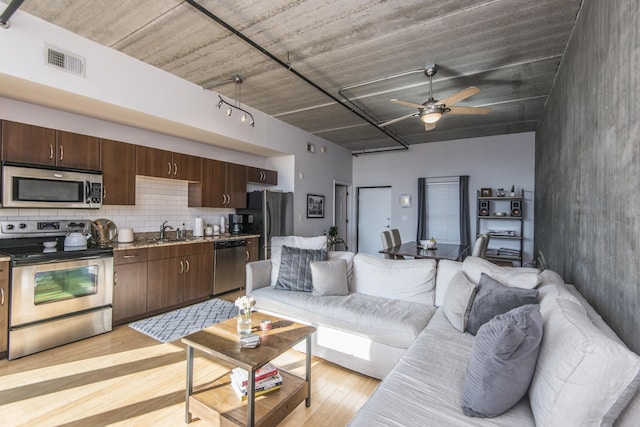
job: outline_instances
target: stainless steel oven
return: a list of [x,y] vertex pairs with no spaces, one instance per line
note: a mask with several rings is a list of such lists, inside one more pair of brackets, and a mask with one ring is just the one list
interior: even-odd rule
[[[0,250],[11,255],[10,291],[9,340],[8,358],[13,359],[91,336],[110,331],[112,323],[113,277],[113,252],[111,247],[89,245],[85,248],[71,250],[63,245],[65,230],[78,232],[68,224],[85,229],[91,223],[87,221],[0,222]],[[26,230],[32,230],[38,237],[7,239],[22,226]]]

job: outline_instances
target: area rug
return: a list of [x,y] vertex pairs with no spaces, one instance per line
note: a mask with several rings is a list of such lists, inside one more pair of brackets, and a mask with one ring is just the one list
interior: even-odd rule
[[237,314],[237,309],[233,302],[220,299],[212,299],[207,301],[149,318],[134,322],[129,324],[130,327],[151,337],[164,343],[173,341],[217,323],[224,321],[231,318]]

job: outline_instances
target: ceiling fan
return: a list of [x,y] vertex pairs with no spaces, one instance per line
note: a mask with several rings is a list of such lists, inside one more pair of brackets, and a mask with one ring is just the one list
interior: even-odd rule
[[397,99],[391,99],[391,102],[418,109],[418,111],[413,113],[383,122],[377,126],[384,127],[412,117],[419,117],[425,124],[425,131],[434,130],[437,122],[441,119],[444,114],[486,114],[491,111],[491,107],[481,107],[455,106],[453,105],[478,93],[481,90],[473,85],[440,100],[435,100],[432,95],[432,77],[437,73],[437,66],[434,64],[426,66],[424,72],[429,79],[429,99],[422,104],[418,104]]

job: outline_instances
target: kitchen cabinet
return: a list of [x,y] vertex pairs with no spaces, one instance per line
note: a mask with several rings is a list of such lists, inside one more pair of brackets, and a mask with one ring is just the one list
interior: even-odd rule
[[278,181],[277,171],[274,171],[260,168],[252,167],[247,167],[247,172],[248,182],[258,184],[273,185],[277,185]]
[[5,358],[8,348],[8,331],[9,309],[9,262],[0,262],[0,358]]
[[136,174],[140,175],[163,178],[177,179],[196,182],[200,180],[202,159],[199,157],[147,147],[140,146],[136,146]]
[[259,260],[259,237],[246,238],[246,261],[247,263]]
[[135,186],[136,164],[136,146],[131,144],[104,139],[101,140],[101,168],[103,175],[103,205],[135,205]]
[[180,304],[186,301],[201,300],[207,299],[212,294],[213,262],[213,244],[209,242],[172,245],[149,248],[147,281],[148,285],[147,296],[147,310],[151,312]]
[[189,183],[189,188],[188,207],[194,207],[240,208],[246,208],[247,167],[243,165],[234,164],[211,159],[202,159],[202,173],[200,183]]
[[136,249],[120,250],[114,252],[114,281],[112,321],[114,325],[120,324],[138,317],[142,317],[147,311],[147,248]]
[[2,160],[12,162],[27,164],[64,167],[91,170],[100,170],[100,139],[95,137],[68,132],[8,121],[2,121]]

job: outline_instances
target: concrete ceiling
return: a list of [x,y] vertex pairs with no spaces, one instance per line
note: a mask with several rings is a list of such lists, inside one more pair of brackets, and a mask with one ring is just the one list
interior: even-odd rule
[[[535,130],[551,88],[581,4],[581,0],[396,0],[268,0],[202,0],[198,1],[156,0],[87,1],[79,0],[30,0],[23,3],[21,10],[204,87],[217,83],[212,89],[233,100],[236,87],[229,79],[236,74],[243,76],[242,103],[343,146],[355,152],[382,151],[420,143]],[[489,106],[493,111],[486,115],[445,115],[434,130],[426,131],[418,117],[411,117],[388,126],[386,134],[376,124],[418,111],[389,101],[394,98],[420,104],[428,99],[428,80],[424,73],[425,65],[438,64],[438,71],[433,80],[433,98],[442,99],[473,84],[481,89],[479,93],[460,102],[456,106]],[[212,15],[237,30],[265,51],[260,51],[212,19]]]

